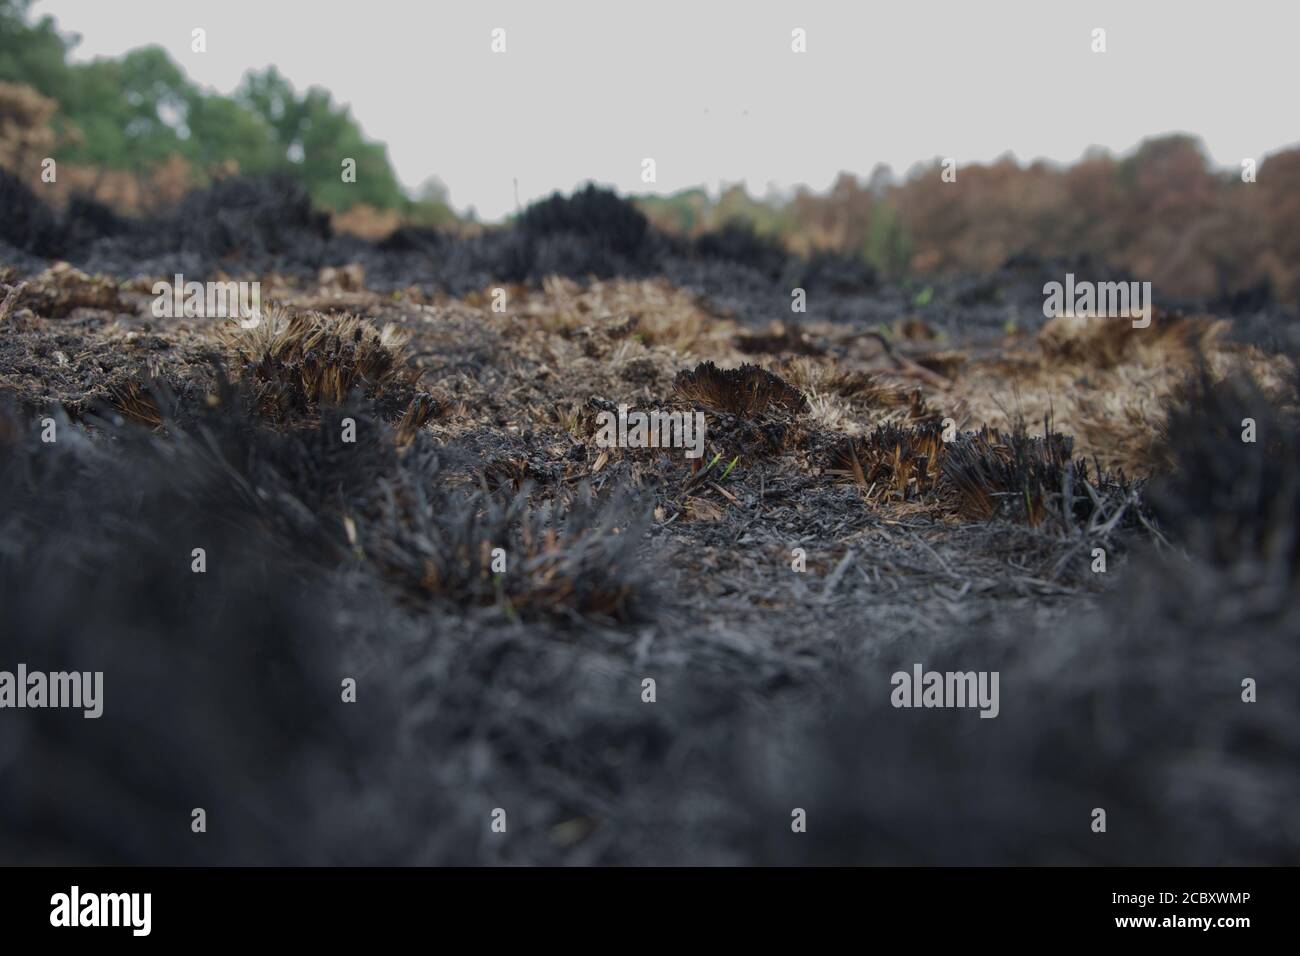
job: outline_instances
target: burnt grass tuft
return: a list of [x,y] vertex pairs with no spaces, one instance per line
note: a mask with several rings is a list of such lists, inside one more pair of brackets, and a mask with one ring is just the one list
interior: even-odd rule
[[[1239,378],[1215,379],[1204,366],[1191,375],[1169,409],[1161,432],[1167,469],[1150,493],[1153,510],[1169,531],[1205,560],[1222,568],[1245,564],[1294,583],[1300,568],[1300,379],[1290,382],[1290,401],[1282,407],[1267,398],[1252,382]],[[1248,421],[1254,423],[1254,443],[1244,441]]]
[[942,449],[941,429],[936,425],[907,428],[886,423],[867,436],[843,441],[833,451],[831,472],[851,478],[861,488],[867,500],[913,500],[933,494],[938,479]]
[[1104,518],[1108,530],[1137,528],[1145,512],[1138,484],[1102,471],[1099,465],[1072,458],[1072,438],[1053,431],[1045,420],[1043,437],[1030,436],[1022,419],[1006,434],[986,426],[944,441],[942,424],[933,422],[909,427],[884,423],[868,435],[839,442],[830,452],[828,472],[856,483],[869,503],[922,501],[971,521],[1007,520],[1037,526],[1049,521],[1068,534]]
[[686,400],[696,402],[715,411],[726,412],[746,418],[755,418],[771,413],[797,414],[808,410],[808,404],[804,395],[775,374],[751,364],[746,364],[734,369],[719,369],[712,361],[699,364],[695,369],[679,372],[674,383],[675,392]]
[[[22,710],[0,719],[0,753],[22,770],[0,785],[0,862],[126,864],[1300,863],[1294,796],[1300,790],[1299,679],[1297,392],[1196,369],[1158,415],[1164,426],[1150,471],[1132,479],[1076,451],[1082,429],[976,424],[944,443],[942,419],[962,420],[959,363],[925,376],[931,355],[867,330],[905,318],[898,301],[843,261],[791,258],[750,235],[672,241],[646,226],[632,206],[595,188],[540,204],[510,228],[462,238],[410,229],[382,245],[334,235],[300,196],[241,180],[192,197],[183,211],[204,227],[182,238],[175,209],[138,221],[28,210],[0,238],[18,251],[0,277],[0,398],[0,648],[33,668],[105,671],[104,717]],[[173,267],[191,276],[297,274],[266,324],[254,330],[152,318],[137,275],[169,277]],[[639,409],[704,410],[709,429],[702,459],[668,448],[604,449],[593,443],[594,414],[625,402]],[[1000,672],[1001,714],[891,707],[891,674],[925,669]],[[792,274],[807,277],[824,324],[768,324]],[[512,282],[510,314],[443,296]],[[205,840],[190,839],[187,811],[200,805],[219,823]],[[492,807],[508,809],[511,840],[481,839]],[[1008,348],[992,374],[1021,375],[1032,361]],[[676,284],[586,282],[600,275],[670,277]],[[355,264],[354,279],[328,282],[318,266]],[[1128,368],[1123,348],[1081,375]],[[47,268],[51,248],[69,248],[76,267]],[[961,305],[981,343],[984,305]],[[1107,808],[1108,834],[1090,832],[1091,808]],[[791,808],[808,810],[808,833],[790,833]],[[1001,285],[976,297],[1004,316]],[[1258,703],[1241,701],[1243,678],[1259,680]],[[357,680],[357,702],[340,702],[343,679]],[[1256,420],[1257,443],[1241,442],[1243,418]]]
[[391,324],[381,329],[355,316],[297,312],[290,314],[274,311],[250,329],[235,322],[221,329],[231,360],[237,364],[239,376],[253,395],[259,416],[280,424],[324,406],[340,406],[355,393],[376,402],[389,419],[400,410],[405,432],[417,430],[437,409],[431,397],[416,394],[416,374],[407,366],[406,336]]
[[1121,475],[1105,474],[1095,462],[1091,475],[1086,460],[1072,458],[1073,439],[1051,429],[1050,421],[1043,421],[1043,436],[1031,436],[1021,420],[1007,435],[985,426],[979,432],[961,435],[948,446],[942,456],[943,479],[954,490],[962,515],[979,521],[1004,516],[1036,526],[1049,519],[1061,522],[1067,530],[1092,520],[1103,508],[1103,500],[1115,506],[1117,520],[1126,520],[1125,528],[1139,524],[1138,490]]

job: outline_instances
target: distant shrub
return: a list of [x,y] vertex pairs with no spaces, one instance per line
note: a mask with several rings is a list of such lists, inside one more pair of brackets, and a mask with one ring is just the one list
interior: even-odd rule
[[695,253],[704,258],[725,260],[745,264],[773,278],[779,277],[786,266],[788,255],[778,239],[761,235],[750,223],[739,220],[731,220],[718,230],[701,235],[695,240],[694,247]]
[[530,205],[519,217],[518,228],[529,239],[538,239],[563,234],[574,234],[597,240],[613,252],[633,258],[642,250],[648,227],[647,219],[632,203],[621,198],[611,191],[588,184],[585,188],[566,198],[558,192],[546,199]]

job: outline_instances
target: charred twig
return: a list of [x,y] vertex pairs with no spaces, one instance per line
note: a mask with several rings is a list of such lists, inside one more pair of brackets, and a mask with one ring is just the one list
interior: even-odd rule
[[910,376],[918,378],[938,388],[947,389],[952,386],[951,380],[922,366],[895,349],[884,334],[874,330],[870,330],[859,333],[860,337],[868,337],[877,340],[882,346],[886,354],[894,363],[899,370]]
[[831,573],[819,598],[820,603],[827,603],[843,575],[856,556],[856,548],[850,548]]

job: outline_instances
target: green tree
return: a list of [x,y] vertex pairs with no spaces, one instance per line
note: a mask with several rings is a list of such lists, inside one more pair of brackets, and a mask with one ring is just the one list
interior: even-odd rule
[[907,273],[911,255],[911,243],[897,211],[889,201],[878,203],[873,209],[864,250],[864,256],[867,262],[881,274],[890,278],[900,278]]
[[432,228],[443,228],[453,225],[457,218],[450,205],[447,187],[436,177],[430,177],[421,185],[414,200],[403,205],[403,214],[406,220],[414,225]]
[[[300,96],[274,67],[248,74],[233,98],[203,91],[194,85],[161,47],[134,49],[119,59],[101,58],[85,64],[68,64],[67,54],[80,40],[76,35],[61,35],[49,16],[30,22],[31,0],[0,0],[0,80],[25,84],[60,103],[56,122],[64,133],[70,126],[81,133],[61,155],[75,162],[115,169],[145,170],[177,153],[207,172],[232,159],[243,173],[284,172],[298,177],[318,204],[338,211],[363,202],[381,208],[397,208],[408,202],[393,172],[384,145],[366,140],[347,107],[334,104],[330,92],[315,86]],[[343,160],[355,160],[356,182],[343,182]],[[442,213],[435,202],[422,203],[425,212],[440,220]]]
[[[289,82],[272,66],[260,73],[250,71],[236,95],[236,100],[258,114],[274,131],[279,158],[286,167],[300,177],[316,201],[329,208],[341,210],[362,202],[381,208],[393,208],[403,202],[403,193],[391,169],[384,145],[366,141],[347,107],[334,105],[329,91],[313,86],[300,98]],[[349,158],[356,161],[356,181],[349,183],[342,180],[342,162]]]
[[186,103],[194,88],[162,48],[148,47],[129,52],[120,60],[103,59],[72,67],[71,91],[61,104],[69,121],[82,131],[85,140],[70,158],[109,167],[139,169],[157,164],[176,152],[184,153],[177,127],[185,115]]
[[70,91],[70,72],[66,64],[66,51],[80,40],[74,35],[67,39],[58,33],[53,19],[48,15],[32,25],[27,22],[31,0],[0,0],[0,80],[29,85],[46,95],[62,102]]
[[241,172],[252,174],[264,173],[285,168],[274,131],[258,113],[227,97],[195,91],[188,99],[185,116],[185,153],[200,169],[212,169],[227,160],[235,159]]

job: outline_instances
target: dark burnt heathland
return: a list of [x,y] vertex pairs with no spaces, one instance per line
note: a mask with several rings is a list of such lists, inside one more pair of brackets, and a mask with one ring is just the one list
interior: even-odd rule
[[[1300,420],[1293,329],[1281,312],[1157,304],[1151,327],[1042,316],[1042,283],[1087,266],[1020,258],[991,276],[943,279],[927,298],[834,255],[805,259],[736,228],[689,240],[660,234],[631,205],[595,187],[529,207],[511,226],[466,237],[407,227],[378,243],[338,234],[293,184],[233,178],[147,219],[129,220],[84,200],[56,212],[0,171],[0,648],[34,668],[104,671],[103,716],[21,710],[0,720],[0,747],[16,770],[0,793],[0,859],[9,863],[207,864],[650,863],[1297,863],[1300,709],[1290,688],[1300,677]],[[1000,673],[1001,704],[995,720],[965,710],[892,707],[890,674],[925,669]],[[602,447],[595,421],[618,406],[705,416],[705,454],[694,460],[672,447]],[[156,286],[185,281],[260,283],[261,322],[155,313]],[[508,839],[488,831],[494,808],[508,812]],[[208,833],[190,833],[190,808],[207,809]],[[791,809],[807,810],[807,833],[791,833]],[[1089,828],[1095,807],[1108,809],[1107,833]],[[791,312],[793,288],[805,290],[807,312]]]

